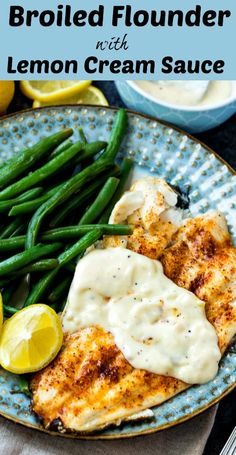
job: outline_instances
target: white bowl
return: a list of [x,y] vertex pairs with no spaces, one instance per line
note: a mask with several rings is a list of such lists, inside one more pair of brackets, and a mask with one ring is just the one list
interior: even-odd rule
[[224,101],[214,105],[194,106],[177,106],[163,101],[159,101],[151,95],[147,93],[136,84],[135,81],[118,81],[116,84],[117,89],[125,105],[131,109],[153,116],[173,124],[191,133],[198,133],[216,127],[221,124],[233,115],[236,111],[236,81],[232,81],[232,95]]

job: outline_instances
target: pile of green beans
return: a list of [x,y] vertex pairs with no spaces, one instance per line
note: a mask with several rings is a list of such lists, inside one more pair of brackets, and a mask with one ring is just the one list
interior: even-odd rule
[[44,302],[60,312],[67,295],[77,261],[82,257],[87,248],[96,242],[104,235],[130,235],[133,227],[126,225],[107,225],[112,208],[122,193],[131,168],[131,160],[125,160],[120,167],[114,162],[125,134],[127,125],[127,115],[125,109],[120,109],[117,113],[108,143],[103,141],[89,142],[82,128],[78,128],[79,141],[73,141],[73,129],[65,129],[41,140],[30,148],[22,150],[0,167],[0,211],[1,215],[0,238],[0,287],[3,297],[4,313],[6,317],[16,313],[20,309],[14,306],[14,293],[22,280],[26,275],[29,282],[29,292],[23,306]]

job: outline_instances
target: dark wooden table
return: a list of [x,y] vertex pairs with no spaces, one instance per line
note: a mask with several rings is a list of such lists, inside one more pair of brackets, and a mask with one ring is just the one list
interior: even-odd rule
[[[219,405],[215,423],[207,444],[203,455],[218,455],[230,434],[236,424],[236,388],[235,391],[224,398]],[[235,115],[221,126],[213,130],[197,135],[195,136],[213,149],[233,167],[236,169],[236,115]],[[116,90],[114,83],[110,81],[101,81],[94,84],[102,89],[110,104],[114,106],[124,106]],[[24,97],[19,91],[17,86],[16,94],[8,110],[9,113],[31,107],[31,101]]]

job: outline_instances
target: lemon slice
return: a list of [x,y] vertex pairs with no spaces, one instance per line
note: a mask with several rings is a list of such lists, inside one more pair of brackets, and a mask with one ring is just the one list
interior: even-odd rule
[[[96,105],[107,106],[109,105],[107,100],[101,90],[91,85],[86,89],[82,92],[70,97],[60,100],[59,104],[87,104]],[[35,108],[52,105],[53,104],[48,102],[36,100],[33,103],[33,108]]]
[[60,80],[62,81],[20,81],[20,87],[22,92],[28,97],[34,100],[36,99],[43,102],[49,103],[54,102],[54,103],[65,98],[77,95],[87,88],[90,85],[92,81],[88,80],[84,81],[66,81]]
[[9,105],[13,98],[15,90],[15,85],[14,81],[2,81],[4,80],[0,81],[0,114],[5,113]]
[[23,309],[15,314],[3,324],[2,333],[0,343],[0,363],[3,368],[13,373],[20,374],[33,372],[41,369],[50,363],[55,357],[61,348],[63,337],[61,322],[59,317],[53,309],[46,305],[40,304],[36,304]]

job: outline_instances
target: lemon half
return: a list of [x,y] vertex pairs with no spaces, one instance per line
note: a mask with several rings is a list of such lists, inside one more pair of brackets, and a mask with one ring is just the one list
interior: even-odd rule
[[3,324],[0,342],[0,363],[3,368],[13,373],[19,374],[28,373],[40,370],[51,362],[55,358],[61,347],[63,339],[63,333],[60,319],[53,309],[46,305],[42,304],[35,304],[19,311],[6,321]]
[[[107,100],[101,90],[91,85],[86,89],[81,92],[71,97],[69,97],[59,101],[59,104],[87,104],[96,105],[107,106],[109,105]],[[36,108],[50,105],[53,103],[43,101],[35,100],[33,103],[33,108]]]
[[83,80],[75,81],[53,81],[26,81],[22,80],[24,81],[20,81],[20,86],[21,90],[27,97],[32,99],[37,100],[48,103],[56,102],[65,98],[76,95],[86,89],[90,85],[92,81],[88,80],[84,81]]

